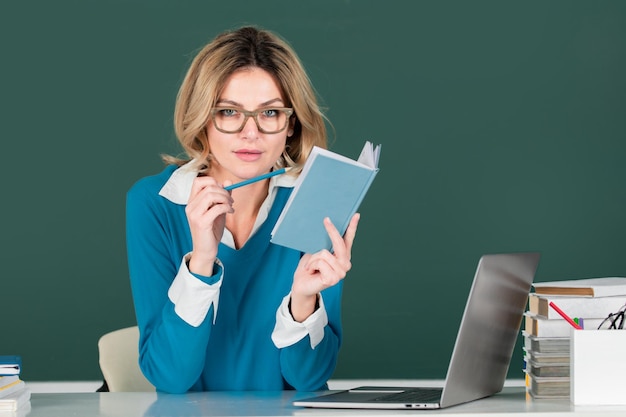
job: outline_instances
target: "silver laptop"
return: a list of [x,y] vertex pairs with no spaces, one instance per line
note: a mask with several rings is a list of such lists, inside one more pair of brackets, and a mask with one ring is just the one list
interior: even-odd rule
[[443,388],[387,387],[366,386],[294,401],[295,406],[322,408],[427,409],[443,408],[490,396],[502,390],[520,329],[521,322],[540,257],[539,253],[486,254],[480,258],[458,332]]

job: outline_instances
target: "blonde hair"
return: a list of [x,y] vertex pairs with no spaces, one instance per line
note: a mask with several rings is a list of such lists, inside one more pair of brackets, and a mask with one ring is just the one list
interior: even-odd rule
[[210,117],[210,111],[216,104],[228,78],[236,71],[252,67],[263,69],[275,78],[284,97],[286,107],[294,108],[293,134],[287,138],[287,144],[276,166],[301,168],[314,146],[327,147],[325,117],[318,104],[316,94],[300,60],[289,44],[274,33],[248,26],[220,34],[211,42],[202,48],[193,60],[178,93],[174,115],[174,126],[177,137],[189,159],[175,158],[167,155],[163,157],[166,162],[180,165],[196,158],[201,165],[200,169],[204,171],[210,167],[211,155],[207,134],[207,127]]

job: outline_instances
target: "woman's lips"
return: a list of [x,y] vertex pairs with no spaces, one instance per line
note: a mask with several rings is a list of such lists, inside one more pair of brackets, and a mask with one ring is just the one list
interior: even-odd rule
[[261,158],[262,152],[258,151],[259,150],[243,149],[239,149],[241,150],[236,150],[234,153],[240,160],[248,162],[255,161]]

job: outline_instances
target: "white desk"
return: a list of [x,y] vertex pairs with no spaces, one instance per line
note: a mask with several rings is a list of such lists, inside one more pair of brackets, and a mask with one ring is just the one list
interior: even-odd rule
[[312,393],[284,392],[213,392],[184,394],[179,395],[148,393],[34,393],[28,407],[13,415],[31,417],[154,417],[177,416],[188,417],[211,416],[357,416],[408,416],[417,414],[445,416],[487,415],[492,417],[518,415],[523,413],[532,416],[552,417],[569,416],[626,415],[626,406],[575,407],[567,400],[536,400],[527,398],[523,388],[515,387],[506,387],[501,393],[489,398],[440,410],[354,410],[310,409],[291,406],[292,399],[308,397]]

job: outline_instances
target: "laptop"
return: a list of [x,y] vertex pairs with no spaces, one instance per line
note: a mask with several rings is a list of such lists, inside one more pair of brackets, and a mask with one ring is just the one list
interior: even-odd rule
[[539,253],[510,253],[506,254],[486,254],[480,258],[467,301],[454,347],[443,387],[387,387],[365,386],[293,401],[294,406],[320,408],[387,409],[434,409],[443,408],[491,396],[502,390],[520,329],[521,322],[540,257]]

